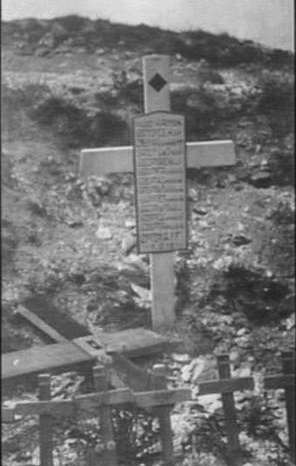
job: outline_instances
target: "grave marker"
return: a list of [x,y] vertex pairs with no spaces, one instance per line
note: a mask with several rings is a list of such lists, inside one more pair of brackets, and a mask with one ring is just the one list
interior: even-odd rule
[[135,118],[134,123],[134,156],[136,199],[138,253],[155,253],[186,249],[187,245],[186,191],[185,135],[184,116],[161,112],[157,112]]
[[[175,321],[175,299],[174,252],[167,252],[186,247],[187,231],[184,202],[185,190],[185,180],[183,176],[185,169],[184,146],[183,139],[184,125],[180,124],[178,135],[174,144],[170,144],[172,150],[168,152],[169,142],[174,142],[173,135],[160,136],[162,128],[156,129],[160,145],[152,155],[152,143],[148,151],[148,130],[149,124],[155,127],[157,120],[162,121],[165,114],[173,129],[174,114],[168,113],[170,109],[169,78],[169,57],[161,55],[151,55],[143,58],[144,99],[145,113],[150,115],[135,118],[135,143],[133,148],[129,146],[108,148],[82,150],[80,162],[80,174],[82,178],[95,175],[100,176],[114,172],[134,172],[136,177],[136,183],[138,227],[138,246],[140,252],[152,252],[150,258],[152,302],[152,328],[170,327]],[[156,211],[152,213],[151,196],[145,196],[144,190],[148,180],[147,171],[144,170],[144,177],[139,179],[141,163],[146,164],[150,152],[152,157],[158,160],[162,157],[166,157],[171,164],[171,159],[179,160],[180,178],[174,178],[169,172],[164,170],[164,184],[172,180],[174,186],[178,186],[180,197],[178,197],[179,208],[172,222],[156,216]],[[188,168],[194,168],[233,165],[235,161],[234,145],[231,140],[194,143],[185,143]],[[148,213],[153,220],[153,227],[150,226],[146,235],[142,228],[147,225]],[[169,197],[170,189],[167,185],[167,194],[164,198],[166,202]],[[162,207],[167,205],[171,212],[171,203],[163,202]],[[148,188],[155,192],[155,181]],[[176,121],[181,122],[182,117],[176,116]],[[157,227],[157,236],[151,236]],[[168,235],[168,231],[172,231],[175,235]],[[159,207],[158,213],[162,212]]]

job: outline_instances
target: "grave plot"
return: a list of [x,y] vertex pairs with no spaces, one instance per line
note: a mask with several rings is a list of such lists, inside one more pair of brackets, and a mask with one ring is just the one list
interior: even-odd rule
[[[70,417],[77,422],[82,415],[94,416],[98,417],[100,428],[100,441],[98,438],[87,447],[86,465],[93,466],[96,462],[111,466],[117,466],[120,462],[114,437],[114,428],[112,416],[112,408],[125,409],[139,408],[150,411],[154,417],[158,418],[160,443],[161,443],[160,456],[166,466],[173,466],[177,460],[174,450],[170,412],[176,403],[195,402],[189,389],[168,389],[165,375],[166,369],[165,365],[157,364],[150,373],[150,384],[145,391],[137,391],[123,386],[115,390],[109,390],[110,374],[102,365],[93,367],[93,392],[77,396],[73,399],[51,399],[51,379],[49,374],[41,374],[38,379],[39,389],[39,401],[24,401],[16,403],[13,407],[2,407],[2,415],[4,422],[9,423],[15,422],[16,416],[23,417],[32,415],[39,416],[39,454],[40,466],[53,466],[53,420]],[[218,364],[219,380],[213,380],[197,383],[197,394],[198,398],[208,394],[221,394],[225,435],[227,439],[227,447],[226,460],[228,465],[235,466],[240,466],[245,463],[243,450],[240,443],[236,409],[233,393],[239,391],[254,391],[254,377],[231,377],[229,357],[225,354],[218,357]],[[282,374],[267,376],[264,380],[264,390],[285,389],[285,395],[291,459],[295,463],[295,445],[294,441],[295,431],[293,416],[295,405],[295,360],[290,352],[282,354]]]
[[[85,167],[90,167],[91,174],[127,171],[134,173],[136,183],[137,209],[135,216],[137,220],[139,252],[151,253],[151,278],[153,299],[152,316],[154,330],[162,327],[171,326],[174,321],[174,284],[175,278],[173,273],[174,251],[186,249],[187,230],[186,167],[229,166],[235,161],[232,141],[189,143],[184,142],[184,125],[182,115],[173,115],[160,104],[160,108],[150,109],[147,114],[136,119],[134,125],[136,134],[138,128],[138,137],[134,136],[134,145],[121,148],[106,148],[86,150],[82,151],[81,166],[81,173],[84,178]],[[37,328],[46,333],[51,340],[57,342],[46,347],[44,351],[34,349],[34,353],[26,353],[25,359],[39,363],[42,353],[45,359],[38,367],[29,365],[29,371],[37,372],[64,370],[68,362],[71,368],[75,368],[75,364],[81,363],[81,371],[87,371],[89,379],[89,387],[95,387],[99,379],[101,388],[106,389],[103,385],[101,367],[92,372],[91,368],[98,360],[112,357],[111,379],[113,387],[122,388],[128,386],[134,392],[149,391],[151,378],[135,364],[140,356],[145,358],[150,354],[160,354],[166,350],[166,343],[159,334],[141,329],[128,332],[79,337],[72,341],[67,341],[57,328],[51,328],[24,309],[19,312]],[[224,409],[230,411],[229,420],[226,424],[231,454],[238,457],[239,444],[234,412],[232,391],[246,388],[251,389],[252,385],[251,377],[238,380],[229,380],[226,373],[220,381],[210,381],[200,386],[200,395],[210,393],[222,393]],[[162,99],[162,90],[168,91],[168,76],[161,71],[160,60],[146,85],[151,93],[155,93],[153,102],[157,105]],[[110,406],[106,402],[102,409],[106,414],[106,445],[110,440]],[[22,372],[25,360],[14,354],[8,366]],[[281,380],[270,379],[270,384],[288,387],[291,394],[291,373]],[[40,383],[48,387],[49,376],[41,376]],[[161,408],[165,419],[168,408],[164,403]],[[178,166],[178,173],[170,169],[172,164]],[[138,397],[130,394],[126,397],[134,401]],[[153,136],[148,132],[149,124],[153,131]],[[40,417],[48,417],[48,412],[42,413]],[[45,422],[46,428],[50,430],[50,422]],[[169,452],[171,440],[166,440]],[[51,348],[53,357],[47,355]],[[41,437],[45,443],[45,432]],[[174,209],[174,201],[179,208]],[[67,410],[71,404],[65,403]],[[180,123],[176,131],[176,122]],[[13,380],[13,376],[7,378]]]

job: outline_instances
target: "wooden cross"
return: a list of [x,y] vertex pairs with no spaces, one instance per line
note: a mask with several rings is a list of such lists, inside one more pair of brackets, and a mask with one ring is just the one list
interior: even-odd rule
[[266,390],[273,389],[285,389],[285,395],[286,409],[287,415],[288,429],[290,452],[292,460],[295,464],[295,457],[296,459],[295,450],[295,355],[292,351],[282,352],[282,374],[264,376],[264,387]]
[[[175,299],[174,290],[175,286],[174,267],[174,252],[155,253],[150,255],[151,273],[150,271],[152,298],[152,328],[170,327],[175,321]],[[143,58],[144,99],[145,113],[160,111],[170,112],[169,76],[169,57],[161,55],[151,55]],[[115,172],[134,172],[133,156],[134,148],[130,146],[117,147],[82,150],[80,161],[80,175],[85,180],[89,176],[100,176]],[[213,167],[234,165],[235,161],[234,143],[230,140],[199,142],[186,143],[187,168]]]
[[221,393],[222,402],[225,419],[225,431],[228,441],[228,450],[229,462],[234,466],[240,464],[241,450],[239,439],[239,433],[237,424],[235,404],[233,394],[235,391],[254,390],[254,381],[252,377],[231,378],[229,355],[220,355],[218,358],[218,371],[220,380],[209,381],[201,382],[198,386],[198,396],[200,396],[208,394]]
[[55,417],[76,417],[76,422],[80,422],[76,416],[81,415],[95,416],[99,407],[99,412],[102,440],[102,445],[98,444],[94,449],[87,449],[88,464],[101,464],[105,466],[118,466],[112,420],[112,407],[128,407],[133,405],[143,409],[154,410],[155,417],[159,418],[160,435],[165,466],[173,465],[173,447],[170,417],[170,411],[176,403],[191,400],[191,389],[168,389],[164,375],[164,367],[156,364],[153,368],[155,386],[143,392],[135,392],[126,387],[115,390],[108,390],[108,371],[102,366],[93,367],[94,392],[77,396],[66,400],[51,400],[51,380],[49,374],[39,374],[39,401],[22,401],[9,408],[1,408],[3,422],[15,422],[17,416],[26,416],[39,415],[40,466],[53,466],[53,422]]

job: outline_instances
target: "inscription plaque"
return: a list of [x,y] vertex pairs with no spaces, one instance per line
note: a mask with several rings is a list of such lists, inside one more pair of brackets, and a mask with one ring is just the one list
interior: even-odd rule
[[187,249],[186,183],[185,132],[184,116],[160,111],[134,118],[134,154],[136,198],[138,253],[152,253],[165,252]]

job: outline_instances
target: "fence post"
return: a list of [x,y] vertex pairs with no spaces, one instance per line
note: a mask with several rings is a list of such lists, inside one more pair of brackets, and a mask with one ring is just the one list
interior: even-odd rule
[[[46,414],[39,416],[39,431],[40,453],[40,466],[53,466],[53,418]],[[38,376],[39,398],[40,401],[49,400],[51,399],[50,378],[50,374],[41,374]]]
[[[293,384],[292,386],[288,385],[285,389],[285,395],[287,416],[289,443],[291,458],[295,464],[295,417],[294,419],[295,413],[295,390]],[[282,366],[283,374],[286,375],[291,374],[295,374],[295,360],[292,352],[282,352]]]
[[[158,408],[154,411],[157,416],[159,420],[161,441],[163,453],[164,465],[167,466],[173,466],[174,462],[173,455],[173,443],[172,438],[173,436],[171,426],[170,412],[171,410],[170,406],[164,406]],[[166,370],[165,365],[161,364],[155,364],[153,367],[154,389],[162,389],[167,388],[167,385],[165,375]]]
[[[102,462],[102,466],[117,466],[116,444],[114,440],[112,420],[112,408],[109,406],[103,406],[99,408],[100,416],[100,423],[103,440],[103,449],[101,454]],[[98,365],[93,368],[93,377],[94,387],[96,391],[108,391],[108,380],[107,373],[106,369],[102,366]]]
[[[241,454],[238,431],[236,413],[233,392],[227,393],[222,393],[222,402],[225,420],[225,426],[228,443],[228,449],[229,459],[232,464],[236,465],[239,461]],[[218,371],[220,379],[230,379],[231,377],[229,357],[228,355],[221,355],[217,357],[218,361]]]

